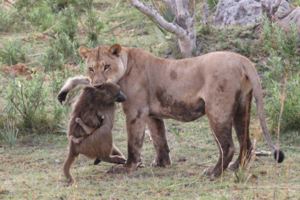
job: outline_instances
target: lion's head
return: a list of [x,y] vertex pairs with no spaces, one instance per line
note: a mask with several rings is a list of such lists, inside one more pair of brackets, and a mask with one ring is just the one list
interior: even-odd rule
[[94,48],[90,49],[86,47],[80,47],[79,52],[80,56],[86,61],[88,72],[92,85],[95,86],[99,85],[105,82],[109,82],[116,83],[122,78],[125,73],[127,65],[127,58],[126,53],[123,52],[122,48],[119,44],[115,44],[110,47],[106,46],[101,46]]

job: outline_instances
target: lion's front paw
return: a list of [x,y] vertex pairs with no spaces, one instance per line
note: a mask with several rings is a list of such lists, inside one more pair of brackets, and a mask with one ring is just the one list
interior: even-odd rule
[[57,97],[58,101],[62,104],[66,99],[66,97],[68,93],[67,91],[63,91],[59,93]]

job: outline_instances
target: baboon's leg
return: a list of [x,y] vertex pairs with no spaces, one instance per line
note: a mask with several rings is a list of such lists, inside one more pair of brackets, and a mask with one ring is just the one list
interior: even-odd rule
[[104,160],[111,163],[121,164],[125,164],[126,163],[126,159],[124,157],[117,155],[111,155],[106,159]]
[[212,130],[219,149],[219,158],[217,164],[210,170],[206,171],[206,174],[212,178],[214,178],[220,176],[224,170],[225,170],[232,159],[234,154],[234,146],[232,136],[232,123],[230,119],[229,119],[225,122],[221,123],[214,120],[209,117],[210,126],[212,127]]
[[116,155],[125,157],[121,151],[114,145],[113,144],[112,151],[112,155]]
[[249,160],[251,155],[252,147],[251,141],[249,135],[250,112],[251,108],[252,92],[251,92],[246,96],[244,101],[239,103],[233,119],[233,124],[236,132],[240,147],[240,150],[239,155],[237,159],[234,163],[230,164],[229,167],[232,170],[237,170],[240,165],[244,166],[243,165],[247,164]]
[[76,144],[77,144],[81,143],[84,138],[85,137],[79,137],[77,138],[72,135],[70,135],[69,138],[69,140],[75,143]]
[[166,132],[164,122],[162,119],[158,119],[149,117],[147,119],[147,124],[150,131],[151,136],[156,152],[156,157],[153,163],[154,166],[164,167],[171,164],[171,161],[169,155],[169,149],[166,136]]
[[90,135],[94,130],[95,132],[95,129],[88,126],[80,119],[82,118],[77,118],[75,119],[76,123],[77,123],[82,127],[86,134]]
[[73,152],[73,149],[72,144],[70,144],[68,156],[64,163],[63,170],[64,174],[67,179],[68,183],[71,184],[75,181],[74,180],[72,177],[70,173],[70,168],[75,159],[78,155]]
[[94,165],[98,165],[101,161],[100,159],[96,158],[94,161]]
[[[114,145],[113,144],[111,155],[114,156],[118,156],[124,158],[126,161],[125,157],[119,149]],[[96,158],[94,162],[94,165],[96,165],[100,163],[102,161],[98,158]],[[123,164],[126,162],[122,163]]]

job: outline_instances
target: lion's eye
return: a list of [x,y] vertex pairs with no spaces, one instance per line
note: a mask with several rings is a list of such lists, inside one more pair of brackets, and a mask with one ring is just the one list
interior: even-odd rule
[[92,67],[90,67],[88,68],[89,72],[92,72],[93,74],[94,70]]
[[108,71],[110,68],[110,64],[106,64],[105,66],[104,64],[104,71]]

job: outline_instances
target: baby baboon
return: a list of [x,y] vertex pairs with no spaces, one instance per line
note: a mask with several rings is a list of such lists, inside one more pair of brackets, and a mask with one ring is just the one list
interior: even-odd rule
[[78,155],[82,154],[90,158],[96,158],[96,163],[100,159],[107,162],[120,164],[124,164],[126,160],[124,156],[113,143],[112,134],[115,106],[115,102],[123,102],[126,98],[117,85],[110,83],[105,83],[97,87],[86,86],[76,102],[73,110],[71,114],[71,118],[69,124],[68,134],[69,142],[69,153],[63,168],[64,173],[70,184],[74,181],[70,173],[70,166]]

